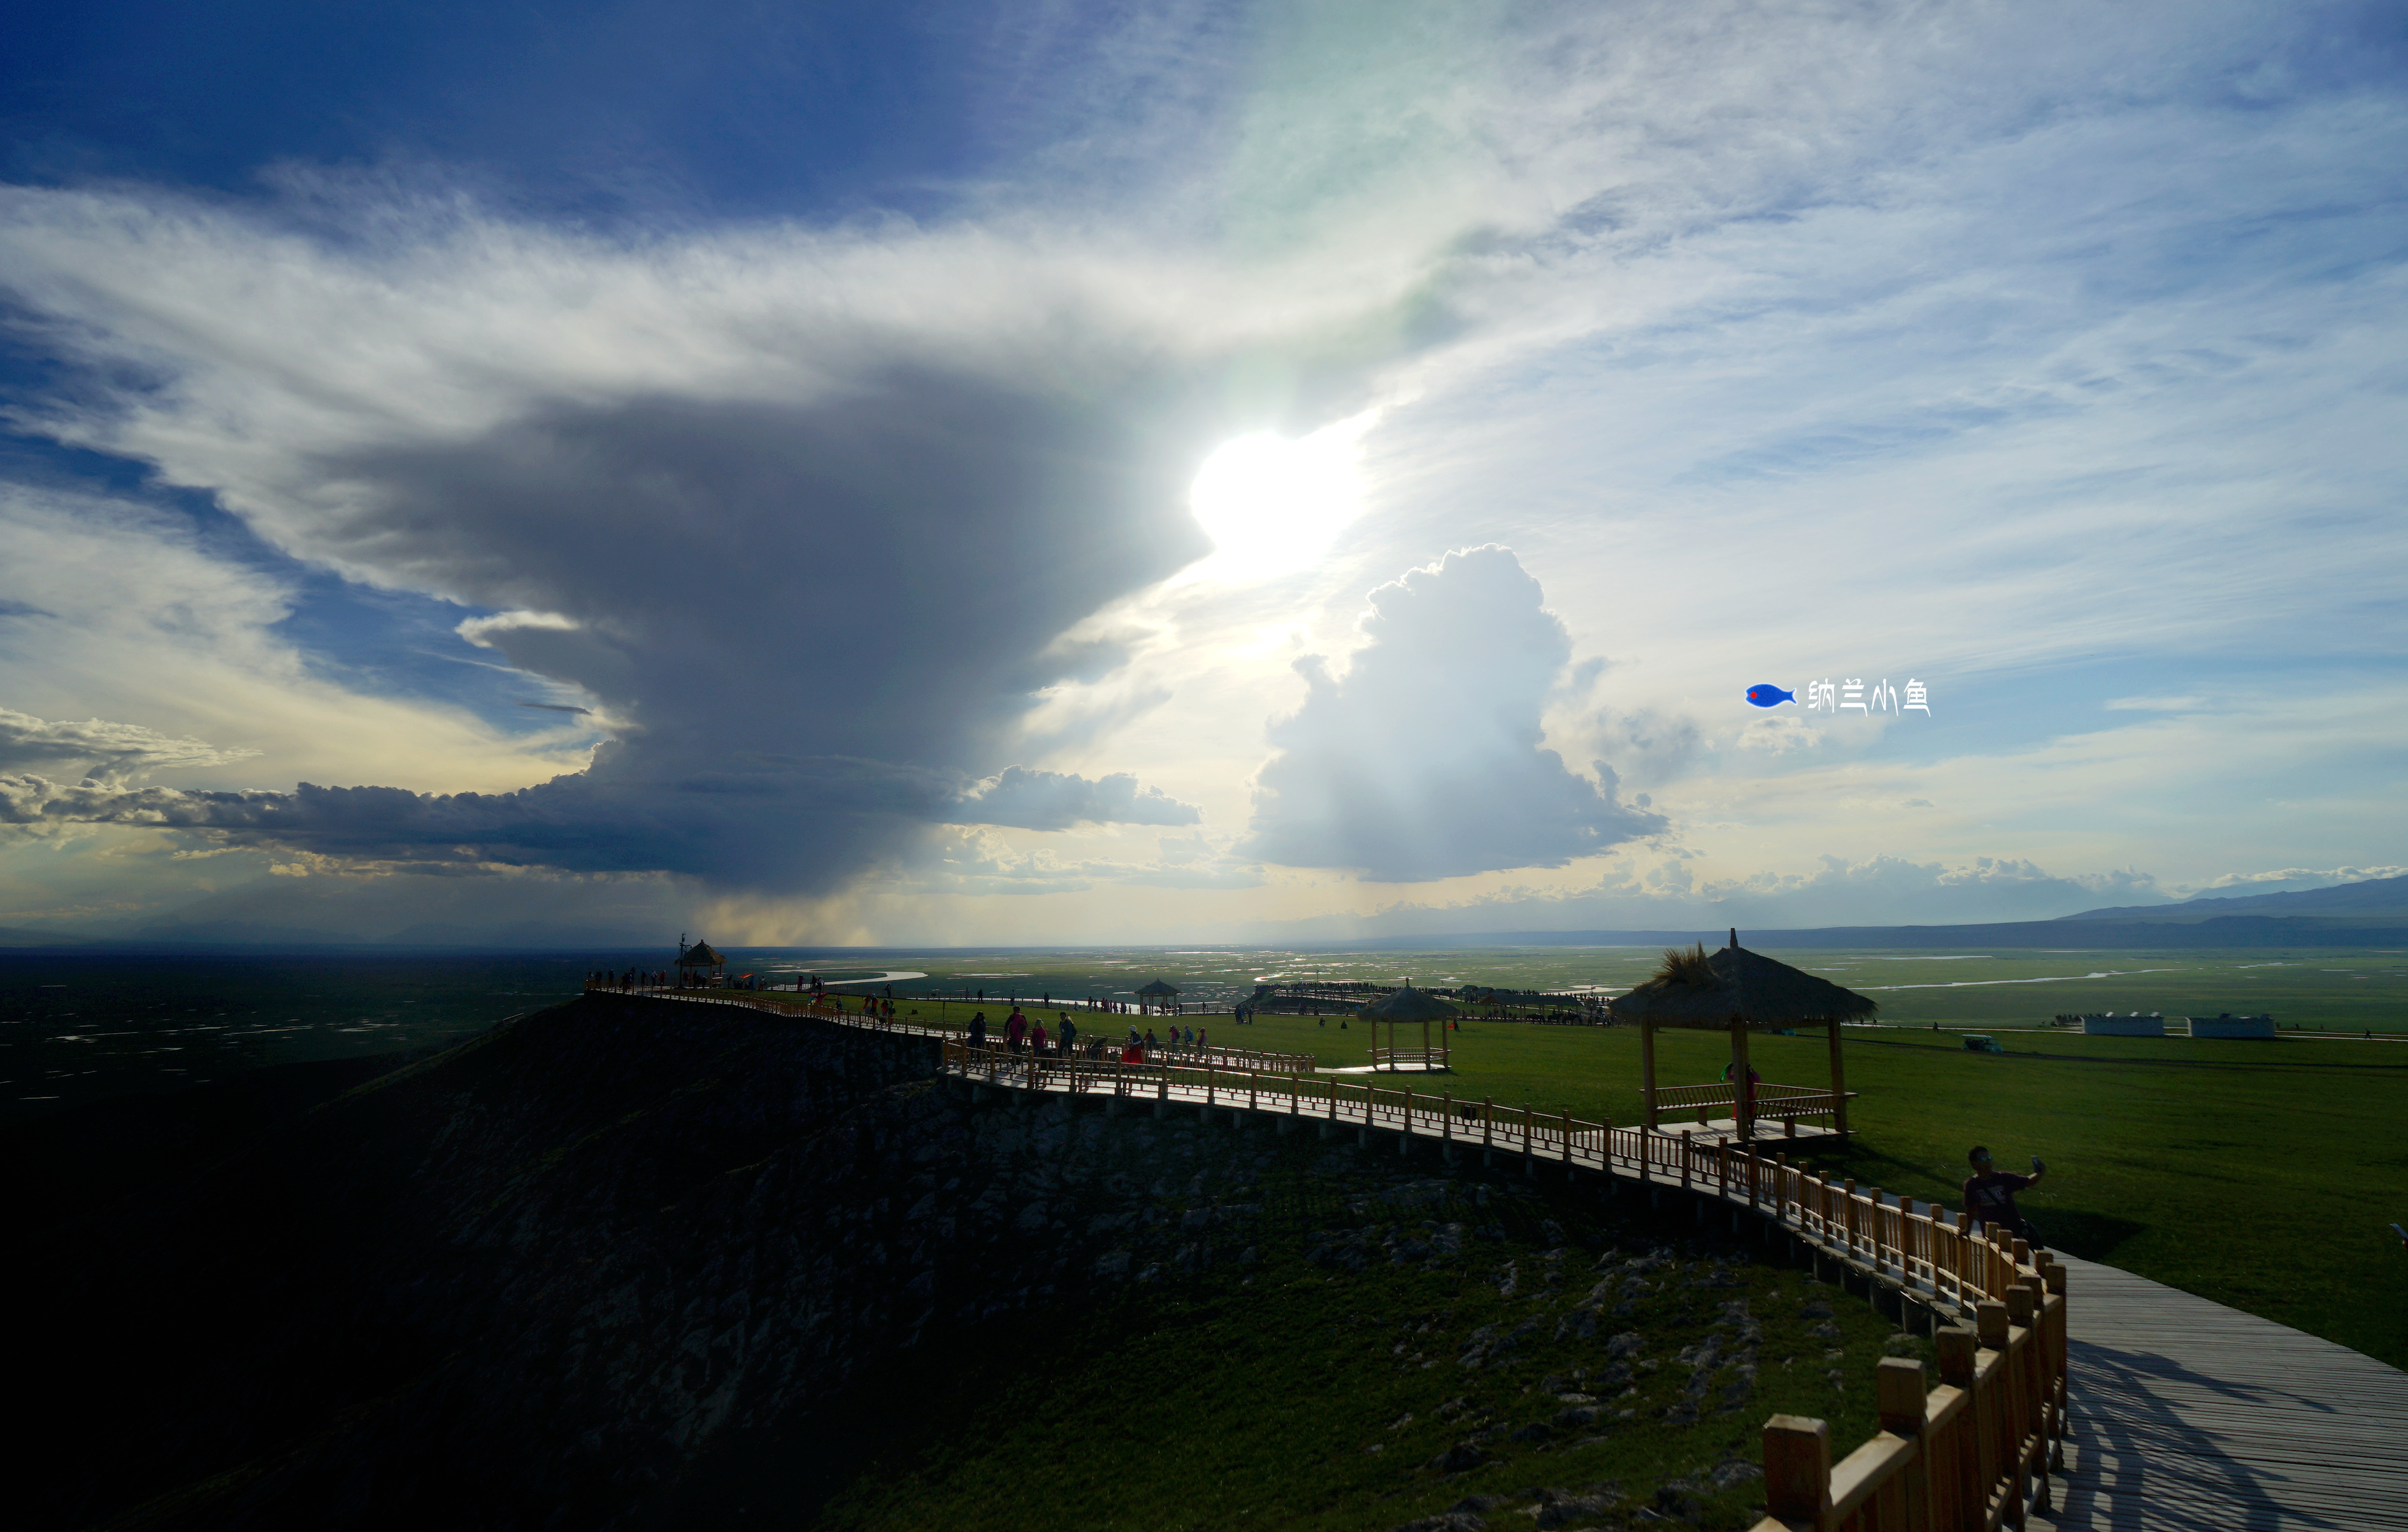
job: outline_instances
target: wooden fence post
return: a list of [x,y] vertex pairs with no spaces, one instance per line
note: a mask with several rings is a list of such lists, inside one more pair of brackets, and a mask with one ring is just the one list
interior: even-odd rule
[[[2038,1486],[2032,1508],[2045,1515],[2052,1508],[2045,1466],[2046,1416],[2045,1339],[2039,1327],[2037,1279],[2024,1278],[2009,1290],[2005,1300],[2011,1323],[2025,1332],[2014,1339],[2010,1376],[2015,1400],[2013,1433],[2017,1447],[2016,1483],[2019,1495],[2028,1471],[2037,1470]],[[2027,1440],[2032,1443],[2030,1458],[2025,1458],[2022,1446]]]
[[1934,1336],[1942,1383],[1962,1391],[1966,1404],[1950,1434],[1950,1460],[1934,1466],[1933,1475],[1946,1474],[1950,1488],[1949,1500],[1970,1525],[1979,1526],[1991,1482],[1984,1468],[1988,1440],[1977,1382],[1977,1336],[1962,1324],[1941,1327]]
[[1818,1419],[1775,1413],[1764,1426],[1763,1459],[1768,1515],[1793,1527],[1823,1532],[1829,1526],[1830,1456],[1828,1423]]
[[[1903,1357],[1884,1357],[1877,1366],[1876,1398],[1882,1430],[1916,1443],[1916,1452],[1900,1471],[1904,1532],[1932,1532],[1929,1443],[1924,1437],[1928,1392],[1923,1363]],[[1890,1523],[1885,1518],[1883,1524],[1885,1532]]]
[[2063,1470],[2063,1444],[2068,1409],[2069,1344],[2067,1316],[2064,1301],[2067,1292],[2067,1271],[2062,1265],[2052,1261],[2043,1274],[2048,1293],[2059,1300],[2048,1323],[2052,1449],[2051,1468]]
[[2021,1525],[2023,1503],[2020,1474],[2011,1468],[2018,1451],[2014,1382],[2009,1352],[2011,1317],[2004,1302],[1986,1298],[1975,1306],[1977,1336],[1983,1348],[1998,1356],[1987,1379],[1976,1374],[1975,1405],[1983,1440],[1982,1479],[1985,1494],[2002,1479],[2013,1479],[2002,1507],[2001,1525]]

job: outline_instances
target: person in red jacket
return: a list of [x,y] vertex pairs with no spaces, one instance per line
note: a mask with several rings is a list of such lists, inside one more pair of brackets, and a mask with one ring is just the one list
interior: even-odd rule
[[1005,1031],[1007,1047],[1015,1053],[1021,1049],[1026,1031],[1027,1024],[1022,1012],[1015,1007],[1008,1019]]

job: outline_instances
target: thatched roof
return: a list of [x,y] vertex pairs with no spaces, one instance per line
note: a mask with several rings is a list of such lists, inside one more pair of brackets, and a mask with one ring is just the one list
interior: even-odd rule
[[1450,1019],[1459,1014],[1455,1006],[1408,985],[1364,1005],[1358,1011],[1359,1019],[1383,1023],[1412,1024]]
[[724,965],[724,957],[706,943],[697,941],[680,957],[677,966],[682,967],[715,966]]
[[1673,1027],[1724,1030],[1736,1022],[1758,1031],[1870,1016],[1879,1009],[1874,1001],[1815,976],[1738,946],[1734,930],[1729,947],[1714,952],[1669,950],[1655,977],[1608,1004],[1616,1020]]
[[1157,979],[1134,992],[1141,996],[1157,997],[1175,995],[1181,993],[1178,988]]

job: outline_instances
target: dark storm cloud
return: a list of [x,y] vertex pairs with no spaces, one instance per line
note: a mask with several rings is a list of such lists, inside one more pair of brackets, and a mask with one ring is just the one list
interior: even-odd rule
[[[482,623],[477,634],[518,666],[582,687],[633,725],[579,780],[535,790],[594,837],[581,852],[546,837],[556,864],[697,872],[763,886],[823,887],[893,849],[916,824],[945,819],[1046,827],[1116,814],[1164,824],[1164,799],[1051,774],[1010,778],[957,814],[963,783],[991,774],[1032,694],[1092,660],[1054,645],[1062,630],[1097,606],[1168,574],[1198,551],[1177,461],[1108,404],[924,371],[898,371],[817,406],[724,405],[661,398],[592,409],[555,408],[463,446],[364,455],[324,465],[327,476],[363,487],[353,514],[315,529],[320,549],[480,604],[545,613],[540,621]],[[1042,806],[1035,798],[1075,787],[1084,801]]]
[[463,443],[319,458],[315,471],[342,493],[302,535],[309,554],[505,612],[464,630],[519,667],[591,692],[620,731],[584,771],[510,794],[421,795],[390,788],[308,786],[288,793],[90,792],[21,776],[5,794],[7,819],[158,824],[338,857],[693,873],[753,888],[814,891],[836,885],[939,822],[1059,828],[1083,820],[1189,824],[1197,813],[1123,775],[1096,780],[1009,766],[1010,733],[1040,687],[1095,667],[1096,655],[1055,638],[1095,608],[1170,573],[1201,550],[1183,503],[1183,462],[1109,402],[1046,388],[900,369],[815,404],[726,404],[660,398],[586,408],[555,405]]
[[[867,857],[916,826],[940,823],[1062,829],[1082,822],[1174,825],[1197,823],[1198,812],[1120,773],[1098,780],[1011,767],[963,793],[946,779],[883,762],[844,757],[729,758],[627,795],[614,768],[624,745],[604,746],[593,769],[511,793],[429,795],[385,787],[325,787],[303,782],[294,792],[233,792],[59,783],[33,774],[0,776],[0,824],[110,823],[193,832],[221,842],[253,843],[357,862],[466,866],[501,864],[587,872],[713,869],[765,863],[752,839],[779,828],[813,834],[809,852],[819,858]],[[760,877],[767,883],[801,883],[772,855]]]
[[949,816],[956,823],[991,824],[1041,830],[1062,830],[1081,823],[1111,823],[1171,826],[1199,823],[1200,810],[1150,788],[1140,790],[1134,774],[1120,773],[1091,780],[1075,775],[1029,770],[1012,766],[952,804]]
[[1525,866],[1553,866],[1666,828],[1664,818],[1619,804],[1612,769],[1598,765],[1601,785],[1568,770],[1557,753],[1541,746],[1541,712],[1570,658],[1570,640],[1561,622],[1541,608],[1541,590],[1508,549],[1494,545],[1455,553],[1374,591],[1360,626],[1366,639],[1342,678],[1332,678],[1319,655],[1297,662],[1312,689],[1302,709],[1268,730],[1277,752],[1260,771],[1248,855],[1279,865],[1354,869],[1377,881],[1410,881]]

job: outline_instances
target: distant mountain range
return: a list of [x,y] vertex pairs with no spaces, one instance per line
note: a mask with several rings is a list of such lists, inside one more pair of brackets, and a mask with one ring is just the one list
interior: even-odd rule
[[37,931],[18,927],[0,926],[0,949],[18,948],[46,948],[83,944],[84,938],[63,936],[57,933]]
[[2211,898],[2197,897],[2170,905],[2100,909],[2057,918],[2062,922],[2114,921],[2118,922],[2198,923],[2235,915],[2349,920],[2358,923],[2377,918],[2392,923],[2408,923],[2408,876],[2366,881],[2309,891]]
[[[1894,948],[1963,952],[1989,950],[2161,950],[2177,948],[2408,947],[2408,917],[2383,923],[2339,919],[2225,916],[2193,921],[2049,921],[1918,926],[1853,926],[1797,929],[1742,928],[1737,934],[1742,944],[1755,950]],[[1728,928],[1707,930],[1618,930],[1494,932],[1386,937],[1348,942],[1292,943],[1297,950],[1426,951],[1493,947],[1684,946],[1700,941],[1711,949],[1725,943]]]

